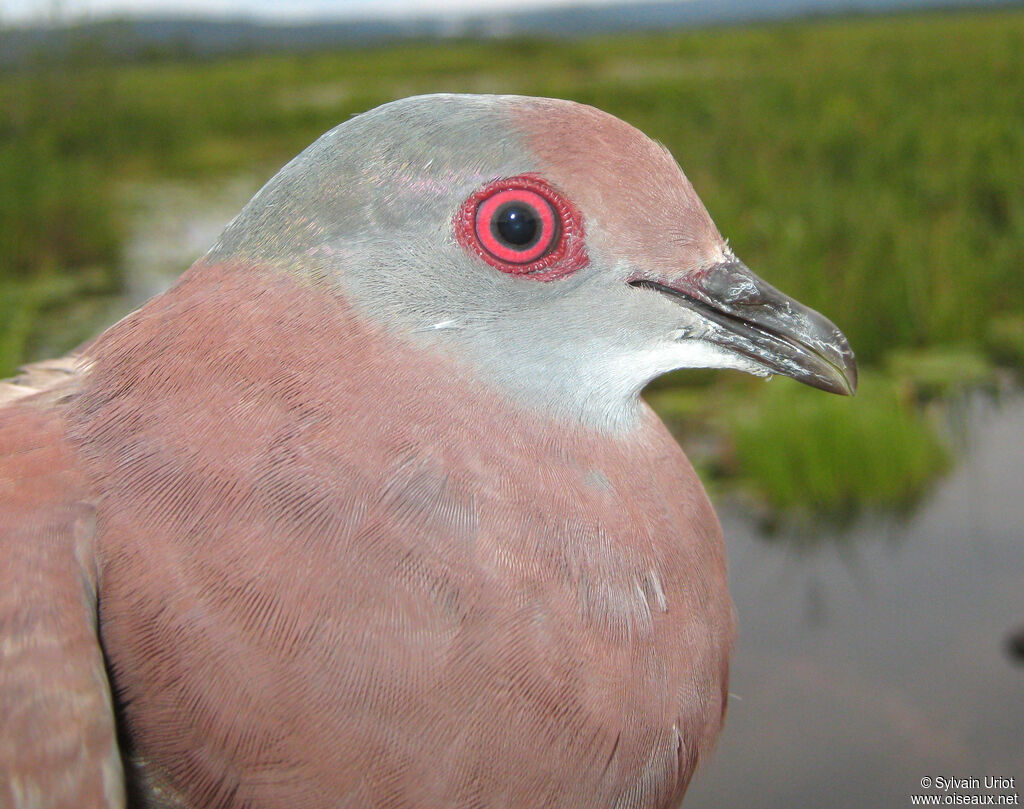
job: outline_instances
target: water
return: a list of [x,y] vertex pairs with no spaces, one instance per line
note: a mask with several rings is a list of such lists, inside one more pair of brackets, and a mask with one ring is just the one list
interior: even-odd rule
[[968,794],[1024,793],[1024,665],[1009,654],[1007,637],[1024,626],[1024,397],[999,406],[977,400],[968,415],[969,441],[956,469],[909,518],[868,518],[844,531],[824,529],[818,543],[808,544],[806,535],[763,536],[752,523],[729,511],[720,512],[731,554],[731,584],[739,615],[740,637],[734,660],[728,721],[716,755],[697,775],[684,805],[696,807],[829,807],[833,809],[910,806],[910,794],[949,794],[919,786],[923,777],[1015,777],[1014,790],[961,790]]
[[124,201],[129,213],[129,232],[122,258],[125,269],[125,294],[114,306],[122,314],[138,306],[147,299],[167,289],[188,267],[214,244],[223,229],[273,172],[268,172],[266,176],[246,175],[211,183],[208,188],[194,182],[167,182],[132,185],[124,188]]

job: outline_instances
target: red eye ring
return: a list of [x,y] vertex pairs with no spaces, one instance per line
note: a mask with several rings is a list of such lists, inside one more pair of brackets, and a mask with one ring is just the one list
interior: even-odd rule
[[582,219],[575,208],[538,176],[527,174],[494,181],[471,195],[461,207],[455,218],[455,234],[459,244],[502,272],[543,281],[564,277],[587,265],[589,260],[585,248]]

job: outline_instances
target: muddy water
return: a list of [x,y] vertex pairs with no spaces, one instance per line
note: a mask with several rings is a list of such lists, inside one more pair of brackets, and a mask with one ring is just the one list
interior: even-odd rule
[[269,177],[269,171],[266,176],[248,175],[212,184],[208,187],[186,182],[177,183],[167,182],[126,187],[122,193],[129,220],[129,234],[122,257],[125,274],[125,295],[116,305],[123,315],[150,297],[163,291],[198,258],[214,244],[222,230]]
[[739,615],[741,635],[734,661],[728,722],[716,755],[695,780],[685,805],[699,807],[850,807],[907,807],[916,794],[948,795],[957,790],[935,787],[935,778],[1015,778],[1013,789],[959,789],[965,795],[1024,794],[1024,662],[1012,657],[1007,642],[1012,632],[1024,628],[1024,397],[998,405],[976,399],[967,412],[967,447],[956,469],[910,517],[866,519],[841,533],[822,528],[818,535],[762,535],[753,524],[727,511],[721,515],[731,553],[731,584]]

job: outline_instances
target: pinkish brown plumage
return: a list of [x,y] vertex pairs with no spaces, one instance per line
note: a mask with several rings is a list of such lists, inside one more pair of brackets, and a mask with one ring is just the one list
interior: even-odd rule
[[[789,308],[789,336],[757,337],[780,317],[782,297],[736,262],[668,153],[613,117],[565,102],[504,97],[436,96],[396,102],[338,127],[280,172],[177,285],[104,333],[81,352],[75,374],[62,367],[8,388],[0,419],[0,550],[10,562],[0,574],[1,708],[14,719],[0,725],[11,806],[122,806],[125,782],[133,805],[162,807],[672,807],[714,741],[724,713],[733,621],[719,524],[688,461],[638,394],[646,380],[670,367],[703,364],[782,372],[832,390],[852,385],[852,355],[830,323],[802,308]],[[494,185],[496,195],[529,175],[501,222],[456,239],[457,216],[467,199]],[[475,232],[542,259],[508,267],[464,243]],[[529,221],[529,205],[549,205],[557,218],[571,203],[583,217],[578,235]],[[578,263],[559,274],[543,263],[548,239],[586,238],[563,252]],[[679,209],[679,220],[614,209],[618,201],[649,208],[658,198]],[[620,175],[603,155],[589,170],[583,156],[601,148],[626,160]],[[121,729],[126,776],[120,776],[108,679]],[[675,239],[651,243],[661,221]],[[768,314],[737,317],[742,302]]]

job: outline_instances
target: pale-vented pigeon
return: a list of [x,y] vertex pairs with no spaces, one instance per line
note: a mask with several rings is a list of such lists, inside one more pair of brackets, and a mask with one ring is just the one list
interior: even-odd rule
[[733,254],[667,150],[609,114],[570,102],[518,97],[435,95],[398,101],[356,117],[324,135],[270,180],[181,280],[65,360],[33,367],[0,391],[0,805],[12,807],[366,808],[650,809],[675,806],[723,722],[733,625],[720,526],[687,458],[638,394],[649,380],[672,369],[700,366],[783,374],[832,392],[853,392],[856,366],[846,340],[830,322],[758,279]]

